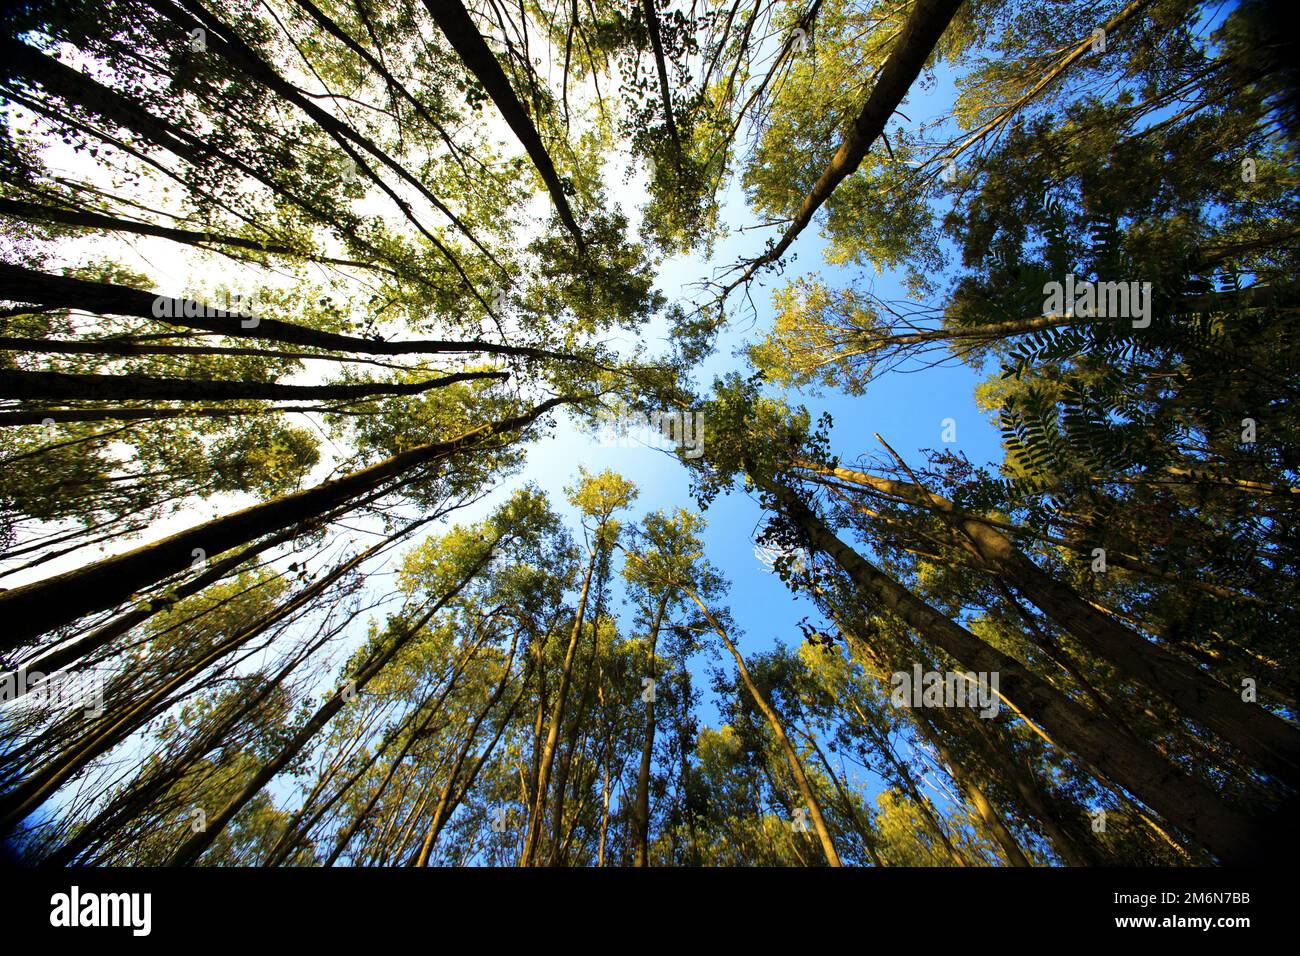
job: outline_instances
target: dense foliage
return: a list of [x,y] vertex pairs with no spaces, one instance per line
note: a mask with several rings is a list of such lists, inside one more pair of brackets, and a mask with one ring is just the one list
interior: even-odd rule
[[[27,0],[0,17],[0,663],[0,832],[23,860],[68,865],[1162,865],[1251,862],[1279,854],[1300,783],[1297,658],[1300,486],[1300,204],[1294,67],[1271,4],[1166,0],[584,0],[570,4],[443,0]],[[869,409],[877,382],[957,362],[987,374],[973,399],[1000,424],[1004,459],[978,463],[949,448],[846,448],[833,419],[805,407],[829,392]],[[641,511],[632,476],[576,467],[563,502],[527,482],[530,447],[555,424],[590,432],[617,410],[707,423],[699,448],[676,432],[693,507]],[[704,543],[712,506],[741,493],[762,503],[756,541],[773,593],[811,608],[796,639],[754,649],[732,613],[746,600]],[[982,708],[896,692],[900,674],[979,675]],[[696,270],[699,298],[677,301],[659,281],[666,266]],[[792,267],[794,242],[821,232],[825,263]],[[754,254],[715,270],[709,258],[745,235]],[[721,357],[732,370],[710,383],[698,371]]]

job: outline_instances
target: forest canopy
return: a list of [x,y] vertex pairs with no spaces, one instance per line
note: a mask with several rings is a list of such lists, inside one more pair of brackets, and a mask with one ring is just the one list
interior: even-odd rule
[[[1294,33],[1263,0],[115,0],[26,0],[0,14],[0,836],[16,861],[56,866],[1165,866],[1255,863],[1284,854],[1300,787],[1297,518],[1300,514],[1300,205]],[[884,397],[935,394],[957,410],[932,430],[881,434]],[[993,424],[991,457],[956,438]],[[690,493],[664,494],[661,465]]]

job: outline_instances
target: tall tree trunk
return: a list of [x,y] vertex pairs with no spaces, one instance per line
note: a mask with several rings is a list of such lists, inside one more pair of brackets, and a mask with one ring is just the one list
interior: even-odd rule
[[[633,815],[635,848],[634,867],[648,867],[648,838],[650,817],[649,806],[649,787],[656,728],[656,703],[654,699],[647,702],[645,739],[642,750]],[[651,680],[657,683],[658,675],[655,667],[657,642],[662,620],[669,598],[669,593],[666,589],[656,608],[649,635],[649,655],[648,668]]]
[[376,365],[384,368],[397,369],[403,368],[397,365],[351,355],[335,355],[311,352],[278,350],[249,347],[162,345],[152,345],[139,338],[118,337],[90,340],[62,340],[25,338],[0,336],[0,350],[38,354],[95,354],[125,357],[152,355],[177,356],[211,356],[220,355],[262,357],[287,362],[309,360]]
[[212,726],[196,735],[164,768],[152,772],[144,779],[138,778],[81,826],[75,835],[41,862],[43,866],[58,867],[68,866],[93,845],[102,843],[104,837],[141,812],[185,774],[191,767],[223,742],[233,738],[236,727],[276,690],[300,664],[323,645],[330,635],[325,630],[320,638],[307,645],[303,652],[295,655],[251,696],[243,700]]
[[139,702],[106,715],[101,724],[76,743],[69,753],[63,753],[0,798],[0,834],[9,832],[69,779],[95,759],[121,743],[156,714],[158,705],[168,700],[169,696],[206,668],[238,649],[272,626],[300,609],[387,543],[381,543],[341,564],[332,571],[291,597],[250,626],[240,630],[182,669],[168,675],[169,679]]
[[575,356],[543,349],[475,341],[423,340],[405,341],[386,341],[334,333],[262,316],[245,316],[191,299],[166,297],[119,284],[86,280],[48,273],[0,262],[0,298],[55,308],[76,308],[100,314],[130,316],[227,336],[279,342],[338,352],[379,355],[480,353],[540,359],[576,360]]
[[674,163],[680,163],[682,152],[681,142],[673,112],[670,85],[665,58],[655,0],[642,0],[642,9],[655,61],[661,99],[665,113],[665,123],[674,151]]
[[803,531],[812,545],[841,567],[862,593],[886,607],[970,671],[1000,674],[1000,695],[1020,712],[1040,724],[1054,740],[1103,776],[1125,788],[1227,863],[1243,863],[1261,859],[1265,838],[1256,822],[1226,805],[1208,786],[1187,776],[1153,749],[1119,732],[1107,719],[1076,704],[1021,666],[1019,662],[984,643],[972,633],[929,606],[841,541],[790,489],[778,483],[746,462],[746,470],[758,486],[776,499],[782,511]]
[[694,590],[684,585],[681,590],[696,603],[735,660],[743,683],[766,720],[788,762],[801,797],[807,807],[828,865],[838,867],[842,865],[816,795],[794,748],[784,730],[779,716],[766,697],[753,681],[742,657],[719,622]]
[[[387,736],[374,751],[342,784],[321,806],[311,807],[306,801],[293,816],[267,854],[263,867],[281,866],[299,846],[324,815],[342,799],[361,778],[365,776],[386,753],[392,745],[410,725],[409,719],[399,723],[397,730]],[[424,720],[412,730],[407,739],[412,740],[432,720],[429,714]],[[419,715],[418,709],[411,712],[410,718]]]
[[0,616],[8,622],[0,650],[11,650],[46,632],[72,622],[85,615],[120,604],[136,592],[192,565],[196,549],[211,558],[266,535],[304,522],[423,466],[468,450],[500,434],[521,430],[546,412],[573,399],[560,397],[545,401],[524,414],[479,426],[453,439],[422,445],[339,479],[218,518],[125,553],[41,581],[0,593]]
[[585,725],[585,718],[599,685],[600,623],[603,612],[609,565],[609,551],[605,548],[599,560],[595,579],[597,599],[592,620],[592,656],[584,675],[583,690],[577,711],[569,722],[569,731],[555,779],[554,789],[556,797],[552,810],[550,866],[563,865],[565,795],[573,761],[579,750],[579,736]]
[[438,613],[482,572],[506,538],[500,537],[486,548],[482,557],[454,587],[435,602],[411,625],[402,629],[382,652],[361,666],[349,686],[338,689],[321,705],[299,731],[264,765],[252,777],[201,831],[192,835],[168,859],[166,866],[185,866],[193,864],[238,812],[298,754],[345,704],[353,693],[359,693],[423,628]]
[[877,726],[871,716],[855,701],[851,701],[851,705],[857,713],[864,727],[872,736],[879,752],[893,768],[900,785],[929,825],[932,831],[942,845],[950,861],[957,867],[964,868],[968,866],[967,861],[953,842],[946,827],[933,811],[931,804],[919,790],[911,770],[898,756],[888,737],[888,733]]
[[110,375],[0,369],[0,399],[59,401],[138,401],[283,400],[306,399],[333,401],[346,401],[384,395],[412,395],[470,380],[510,378],[507,372],[460,372],[421,382],[403,383],[381,382],[361,384],[298,385],[249,381],[230,381],[163,378],[140,375]]
[[1032,865],[1015,838],[972,774],[957,755],[947,746],[934,723],[922,708],[912,708],[912,714],[927,731],[927,736],[958,787],[990,832],[1012,866],[1027,867]]
[[1006,536],[977,517],[958,510],[952,502],[917,485],[838,468],[829,471],[837,477],[909,501],[943,518],[991,570],[1006,576],[1016,589],[1082,644],[1131,678],[1163,696],[1186,716],[1201,723],[1235,745],[1258,766],[1300,790],[1300,730],[1260,706],[1244,702],[1238,694],[1208,674],[1154,644],[1081,597],[1073,588],[1043,571]]
[[211,244],[221,245],[337,265],[395,274],[390,270],[367,262],[316,256],[281,244],[234,236],[174,228],[129,220],[91,211],[66,209],[7,198],[0,198],[0,213],[22,221],[42,221],[114,232],[126,232],[131,234],[170,239],[177,242],[201,247]]
[[562,223],[572,235],[580,252],[585,255],[585,243],[570,206],[564,185],[528,112],[518,98],[499,62],[479,32],[461,0],[425,0],[426,9],[471,74],[479,81],[529,156],[548,189]]
[[457,782],[467,757],[477,737],[478,731],[482,723],[504,694],[512,670],[518,635],[516,631],[507,660],[504,662],[502,675],[484,707],[477,712],[459,749],[434,811],[433,817],[420,850],[412,864],[417,867],[426,867],[434,846],[446,821],[454,809],[451,805],[452,796],[457,792]]
[[218,418],[232,418],[248,415],[312,412],[319,413],[333,411],[329,406],[279,406],[272,408],[264,406],[255,408],[197,407],[188,406],[177,408],[136,408],[118,407],[82,409],[45,409],[30,411],[0,411],[0,427],[73,422],[101,422],[114,421],[135,422],[176,419]]
[[823,768],[836,791],[846,814],[853,824],[863,842],[864,848],[875,866],[882,867],[884,864],[877,851],[875,844],[878,838],[872,827],[862,816],[854,800],[844,784],[839,778],[814,735],[805,728],[802,732],[805,739],[814,750]]
[[870,148],[911,88],[961,4],[961,0],[916,0],[910,16],[880,73],[878,81],[842,143],[819,178],[803,201],[787,230],[771,248],[751,262],[740,277],[727,288],[728,292],[750,279],[763,266],[777,262],[812,220],[814,214],[827,200],[840,183],[858,169]]
[[[599,537],[597,537],[585,572],[577,609],[567,648],[545,741],[538,766],[536,790],[529,816],[527,834],[519,866],[534,866],[536,860],[543,830],[546,801],[551,782],[551,775],[564,716],[573,667],[585,615],[590,586],[600,551]],[[556,798],[562,801],[564,794],[558,794]]]
[[[168,590],[165,599],[145,600],[85,635],[56,647],[25,666],[27,670],[48,674],[75,663],[84,662],[92,654],[173,604],[199,592],[258,555],[288,542],[312,529],[322,527],[349,508],[363,505],[379,496],[368,496],[320,515],[308,524],[292,526],[217,561],[211,562],[203,573]],[[381,548],[401,539],[420,527],[441,517],[433,513],[410,523],[398,533],[384,539]],[[377,553],[380,548],[370,548],[365,554]]]
[[[491,634],[490,630],[476,639],[459,659],[446,684],[435,693],[428,694],[399,726],[399,730],[387,738],[372,757],[319,809],[300,831],[297,826],[298,817],[306,810],[305,806],[285,830],[270,851],[265,866],[279,865],[288,855],[301,837],[305,835],[334,803],[341,799],[401,734],[401,728],[411,724],[411,729],[405,742],[390,763],[382,781],[375,789],[363,810],[356,815],[325,864],[329,866],[344,849],[359,825],[365,820],[414,745],[429,728],[464,671],[478,650]],[[422,711],[423,715],[418,722],[414,720]]]

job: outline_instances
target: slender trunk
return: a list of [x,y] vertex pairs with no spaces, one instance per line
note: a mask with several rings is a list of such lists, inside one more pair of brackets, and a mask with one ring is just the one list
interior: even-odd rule
[[406,341],[386,341],[332,333],[276,319],[243,315],[191,299],[162,296],[118,284],[78,279],[0,263],[0,298],[50,307],[80,309],[100,314],[130,316],[227,336],[279,342],[337,352],[380,355],[465,353],[497,354],[539,359],[575,360],[574,356],[548,350],[475,341],[424,340]]
[[312,412],[328,412],[333,410],[326,406],[259,407],[255,408],[195,407],[190,406],[178,408],[140,408],[46,409],[31,411],[0,411],[0,427],[44,424],[48,423],[124,421],[128,422],[204,418],[231,418],[248,415]]
[[454,687],[465,665],[488,636],[484,635],[473,643],[464,658],[459,659],[451,677],[446,685],[439,692],[431,707],[432,695],[420,705],[428,708],[428,713],[408,736],[406,741],[390,763],[382,779],[345,830],[338,838],[333,849],[323,865],[330,868],[346,848],[361,825],[368,820],[373,809],[386,791],[392,779],[401,767],[407,755],[420,737],[424,734],[440,711],[443,703]]
[[441,817],[441,821],[431,847],[436,844],[438,836],[448,820],[473,786],[480,772],[498,743],[508,724],[513,718],[523,700],[524,693],[522,690],[505,714],[492,739],[475,762],[463,785],[457,789]]
[[300,752],[344,705],[353,693],[359,693],[422,629],[428,622],[480,574],[490,561],[504,539],[498,538],[453,589],[442,596],[410,626],[403,629],[380,654],[361,666],[349,686],[340,688],[328,697],[307,722],[244,786],[200,832],[192,835],[168,859],[166,866],[191,866],[211,844],[235,815]]
[[[292,0],[304,10],[328,33],[344,44],[350,50],[365,61],[367,65],[383,78],[388,88],[401,96],[413,109],[419,117],[437,131],[451,154],[458,157],[460,150],[444,128],[405,87],[392,74],[383,63],[360,44],[335,21],[329,17],[310,0]],[[369,27],[364,11],[357,7],[356,14]],[[372,40],[376,40],[372,31]]]
[[[309,523],[290,527],[210,564],[203,573],[168,590],[165,599],[145,600],[82,637],[58,646],[24,667],[28,670],[48,674],[74,663],[83,661],[92,654],[173,604],[197,593],[256,556],[288,542],[312,529],[322,527],[348,508],[365,504],[377,496],[369,496],[346,506],[320,515]],[[400,532],[387,538],[376,548],[367,549],[366,554],[373,554],[440,516],[429,515],[409,524]]]
[[811,732],[804,728],[803,735],[813,749],[839,797],[846,814],[852,822],[863,842],[864,849],[876,867],[884,866],[875,846],[877,836],[872,828],[862,816],[856,803],[843,783],[835,773],[826,755]]
[[[649,797],[649,786],[656,725],[656,701],[652,699],[647,702],[645,740],[642,749],[635,802],[633,811],[635,850],[634,867],[648,867]],[[657,639],[669,598],[669,592],[665,591],[656,608],[649,636],[649,656],[648,667],[650,679],[657,683],[656,658]]]
[[801,797],[808,809],[828,865],[838,867],[842,865],[821,810],[820,804],[795,750],[784,730],[779,716],[766,697],[753,681],[742,657],[719,622],[697,594],[691,588],[683,586],[682,590],[696,603],[735,660],[742,681],[759,709],[763,714],[789,764]]
[[922,708],[912,708],[913,715],[928,731],[927,736],[958,787],[989,830],[1012,866],[1027,867],[1032,865],[1024,853],[1018,842],[969,770],[943,740],[937,728]]
[[954,866],[964,868],[969,865],[952,841],[946,828],[934,813],[930,803],[919,790],[909,767],[900,760],[888,738],[888,734],[880,729],[856,701],[851,701],[864,727],[875,739],[878,750],[893,768],[900,785],[920,813],[929,824]]
[[[571,674],[585,616],[589,591],[599,552],[598,543],[593,548],[584,577],[574,621],[563,664],[546,738],[538,766],[535,796],[530,812],[525,844],[519,866],[534,866],[541,838],[546,801],[571,679]],[[563,794],[558,794],[557,799],[563,800]]]
[[656,8],[654,0],[642,0],[642,10],[645,20],[657,71],[661,99],[665,113],[665,123],[674,151],[674,162],[681,162],[681,143],[673,112],[669,80]]
[[1256,822],[1226,805],[1210,787],[1187,776],[1153,749],[1116,731],[1110,721],[1076,704],[1021,666],[1019,662],[986,644],[969,631],[927,605],[899,583],[873,566],[831,532],[791,490],[762,475],[747,462],[746,469],[758,486],[775,497],[784,513],[804,531],[812,545],[841,567],[858,588],[875,603],[881,603],[970,671],[1000,674],[1000,696],[1024,715],[1042,726],[1059,744],[1105,777],[1129,791],[1229,864],[1259,859],[1265,841]]
[[333,401],[348,401],[383,395],[412,395],[470,380],[510,378],[507,372],[460,372],[421,382],[312,385],[294,385],[264,382],[159,378],[141,375],[110,375],[0,369],[0,399],[59,401],[141,401],[282,400],[307,399]]
[[149,6],[187,31],[201,25],[208,33],[208,45],[211,52],[224,58],[241,73],[256,80],[302,111],[346,153],[362,173],[399,208],[404,216],[452,266],[470,293],[483,302],[455,253],[419,220],[408,202],[365,164],[360,150],[399,177],[446,217],[479,251],[500,268],[496,259],[449,207],[430,191],[426,182],[412,173],[386,153],[374,142],[356,129],[329,113],[282,76],[251,47],[244,43],[231,27],[193,0],[177,0],[189,13],[183,15],[176,5],[145,0]]
[[751,262],[740,278],[727,288],[728,292],[750,279],[763,266],[777,262],[812,220],[814,214],[827,200],[839,184],[858,169],[874,141],[878,138],[917,78],[961,4],[961,0],[917,0],[897,42],[890,54],[869,97],[844,140],[817,181],[803,201],[788,229],[771,248]]
[[244,700],[207,730],[199,733],[164,769],[153,772],[145,780],[138,779],[83,825],[73,837],[42,862],[43,866],[59,867],[68,866],[82,853],[131,818],[138,815],[176,781],[182,778],[188,769],[222,743],[232,738],[238,725],[277,689],[294,669],[323,645],[330,633],[326,630],[320,639],[309,644],[302,653],[295,655],[252,696]]
[[564,183],[561,179],[532,120],[517,96],[499,62],[479,32],[461,0],[425,0],[425,6],[433,20],[469,71],[481,84],[533,162],[548,190],[561,221],[574,238],[580,252],[585,255],[584,241],[570,206]]
[[0,214],[24,221],[42,221],[116,232],[170,239],[185,244],[200,246],[210,243],[338,265],[392,273],[392,271],[373,264],[359,261],[315,256],[281,244],[233,236],[168,227],[129,220],[90,211],[66,209],[0,197]]
[[336,355],[298,351],[288,351],[248,347],[165,345],[150,345],[140,338],[130,337],[70,341],[49,339],[37,339],[0,336],[0,350],[41,354],[91,354],[130,357],[151,355],[174,356],[209,356],[220,355],[262,357],[283,361],[311,360],[375,365],[392,369],[399,369],[403,366],[358,357],[354,355]]
[[7,833],[68,780],[93,760],[121,743],[156,713],[156,706],[198,674],[297,611],[370,556],[378,546],[340,565],[328,574],[304,589],[247,628],[243,628],[177,672],[167,674],[168,680],[140,701],[110,716],[67,751],[24,780],[0,800],[0,834]]
[[1256,704],[1244,703],[1239,694],[1189,663],[1154,644],[1082,598],[1071,586],[1046,573],[1014,546],[1009,538],[977,517],[958,510],[953,503],[915,484],[890,480],[844,469],[833,469],[834,476],[898,497],[931,511],[946,520],[989,568],[1006,576],[1016,589],[1083,645],[1116,667],[1120,672],[1160,694],[1186,716],[1201,723],[1236,746],[1261,769],[1274,774],[1294,787],[1300,787],[1300,730]]
[[555,802],[552,809],[551,830],[551,851],[550,866],[562,866],[563,826],[566,792],[573,761],[578,751],[579,736],[584,727],[586,715],[599,684],[598,663],[600,651],[600,621],[603,613],[605,592],[608,575],[609,551],[602,549],[595,577],[597,599],[592,620],[592,649],[591,658],[584,675],[583,689],[578,708],[569,723],[569,732],[555,777]]
[[218,518],[125,553],[41,581],[0,593],[0,614],[8,625],[0,650],[10,650],[46,632],[72,622],[85,615],[120,604],[136,592],[192,565],[196,550],[211,558],[267,534],[310,521],[323,512],[352,500],[418,468],[469,449],[500,434],[525,428],[547,411],[573,399],[553,398],[518,416],[480,426],[453,439],[423,445],[338,479]]
[[[130,130],[143,140],[182,159],[197,171],[209,168],[215,160],[262,184],[274,194],[306,213],[311,219],[340,233],[349,241],[377,259],[385,259],[384,253],[339,222],[335,216],[313,204],[308,197],[297,194],[278,182],[256,160],[246,161],[238,155],[221,151],[211,140],[205,140],[150,113],[132,100],[25,43],[0,36],[0,78],[15,96],[9,77],[17,76],[37,84],[48,93],[113,124]],[[95,136],[136,156],[184,185],[189,183],[140,151],[102,131],[88,127],[35,101],[24,98],[24,103],[34,110],[52,116],[56,121],[74,125],[89,136]],[[405,278],[422,283],[427,281],[417,271],[403,274]],[[160,12],[175,17],[178,11],[165,7]]]
[[[289,822],[268,853],[263,866],[270,867],[282,865],[322,818],[385,755],[391,746],[401,735],[408,725],[404,722],[399,724],[398,731],[387,736],[380,745],[343,783],[331,797],[308,814],[309,807],[306,802]],[[419,712],[414,710],[412,716]]]
[[426,867],[434,845],[445,823],[453,809],[450,805],[452,795],[456,792],[456,784],[483,721],[500,700],[507,686],[513,665],[518,635],[516,631],[508,657],[503,666],[502,676],[486,704],[476,715],[459,749],[434,811],[433,817],[420,850],[414,862],[415,867]]

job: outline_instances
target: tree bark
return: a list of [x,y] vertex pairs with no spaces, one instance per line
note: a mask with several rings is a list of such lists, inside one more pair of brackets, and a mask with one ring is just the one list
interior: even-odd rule
[[[337,334],[269,318],[244,316],[189,299],[164,297],[122,285],[77,279],[0,263],[0,297],[14,301],[61,308],[80,309],[101,314],[131,316],[228,336],[281,342],[331,351],[381,355],[458,353],[507,355],[538,359],[579,360],[574,356],[542,349],[491,343],[436,340],[388,341]],[[155,306],[159,304],[172,314],[155,315]]]
[[[634,867],[648,867],[648,837],[650,816],[649,805],[649,786],[656,727],[656,701],[647,701],[645,742],[642,749],[635,802],[633,810],[635,849]],[[656,608],[649,635],[649,671],[651,680],[657,682],[658,675],[655,667],[657,640],[669,597],[666,590]]]
[[461,0],[425,0],[425,6],[434,21],[469,71],[483,87],[533,162],[548,189],[562,223],[572,235],[580,252],[586,255],[585,243],[570,206],[564,186],[535,125],[517,96],[499,62],[479,32]]
[[940,516],[966,540],[979,559],[990,569],[1004,576],[1027,598],[1087,648],[1112,664],[1122,673],[1159,694],[1186,715],[1237,746],[1257,767],[1300,789],[1300,731],[1262,707],[1244,702],[1239,695],[1210,675],[1156,645],[1082,598],[1072,587],[1043,571],[1003,534],[975,516],[959,511],[952,502],[917,485],[838,468],[829,470],[835,477],[903,499]]
[[392,270],[362,261],[315,256],[281,244],[234,236],[169,227],[130,220],[91,211],[66,209],[7,198],[0,198],[0,214],[26,221],[39,221],[167,239],[193,246],[213,244],[254,251],[394,274]]
[[301,400],[347,401],[387,395],[413,395],[465,381],[510,378],[507,372],[460,372],[420,382],[312,385],[299,385],[245,381],[175,379],[138,375],[108,375],[0,369],[0,399],[59,401],[150,401]]
[[742,681],[757,706],[764,716],[789,764],[801,797],[807,807],[828,865],[832,867],[842,866],[819,802],[797,754],[784,730],[779,716],[766,697],[753,681],[742,657],[719,622],[693,589],[683,586],[682,591],[696,603],[735,660]]
[[1225,804],[1208,786],[1189,777],[1148,746],[1117,731],[1109,721],[1071,701],[1008,656],[984,643],[969,631],[925,603],[847,546],[788,488],[761,474],[748,461],[745,468],[757,485],[774,498],[783,512],[806,534],[812,546],[839,565],[864,595],[888,608],[967,669],[1000,675],[1000,695],[1024,715],[1035,720],[1063,747],[1110,780],[1129,791],[1227,863],[1248,863],[1262,858],[1267,839],[1255,821]]
[[[451,803],[452,797],[457,791],[457,781],[482,723],[504,694],[512,670],[518,637],[516,631],[507,660],[504,664],[502,676],[486,704],[475,716],[460,747],[441,793],[424,840],[413,864],[417,867],[426,867],[434,846],[446,822],[455,808]],[[472,785],[472,776],[465,789]]]
[[336,690],[315,712],[303,727],[244,786],[200,832],[191,835],[169,858],[165,866],[191,866],[210,845],[235,815],[300,752],[344,705],[353,692],[358,693],[417,635],[426,624],[482,572],[504,540],[504,535],[492,543],[466,576],[435,602],[411,625],[403,629],[380,654],[362,666],[348,687]]
[[524,414],[480,426],[450,440],[425,444],[344,477],[218,518],[119,555],[34,583],[0,593],[0,616],[9,623],[0,650],[11,650],[52,629],[71,623],[84,615],[118,605],[138,591],[192,565],[196,548],[211,558],[267,534],[314,519],[319,514],[351,500],[415,469],[470,449],[498,435],[527,427],[548,411],[574,399],[559,397],[543,402]]
[[1028,867],[1032,865],[1024,853],[1018,842],[973,776],[943,740],[937,729],[922,708],[912,708],[912,713],[929,731],[927,736],[958,786],[1003,851],[1011,866]]
[[827,200],[842,181],[858,169],[870,148],[909,91],[961,4],[961,0],[917,0],[897,42],[890,54],[869,97],[841,145],[803,202],[787,230],[772,248],[751,262],[740,278],[727,288],[728,292],[750,279],[762,266],[777,262],[811,221],[814,214]]
[[[530,812],[524,848],[519,866],[535,866],[544,824],[544,815],[548,792],[571,679],[571,675],[585,615],[589,591],[599,552],[599,543],[593,545],[579,597],[579,602],[566,651],[552,712],[538,767],[535,796]],[[562,801],[563,793],[556,796]]]

